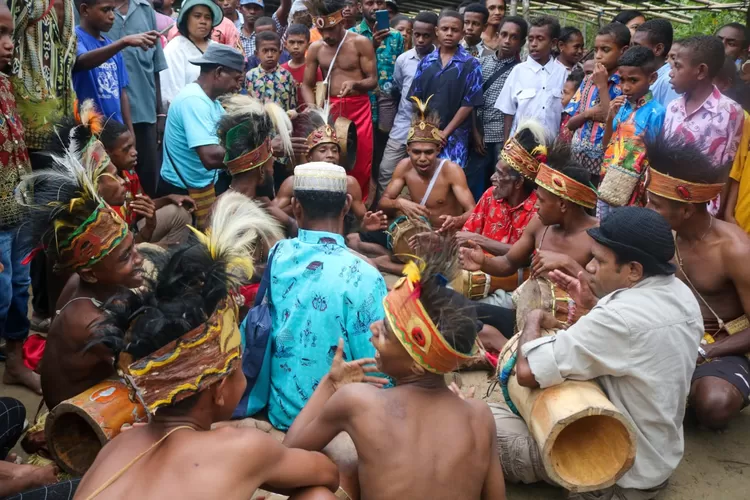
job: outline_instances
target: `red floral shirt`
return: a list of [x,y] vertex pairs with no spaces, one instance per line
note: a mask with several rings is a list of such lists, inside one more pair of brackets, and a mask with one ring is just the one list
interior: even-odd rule
[[[121,170],[119,173],[121,177],[125,180],[128,193],[126,197],[126,205],[133,201],[138,194],[142,194],[142,190],[140,180],[138,174],[133,170]],[[132,212],[125,206],[113,207],[113,209],[130,225],[134,224],[137,218],[136,214]]]
[[536,206],[537,195],[535,191],[522,203],[515,207],[511,207],[505,199],[496,200],[493,195],[494,187],[490,187],[482,196],[464,226],[462,230],[477,233],[502,243],[513,244],[520,238],[524,230],[537,211]]

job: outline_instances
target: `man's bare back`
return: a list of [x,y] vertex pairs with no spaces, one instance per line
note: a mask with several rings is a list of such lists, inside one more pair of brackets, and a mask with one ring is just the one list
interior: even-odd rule
[[[335,60],[334,69],[329,84],[329,90],[330,96],[337,96],[341,93],[344,82],[349,81],[362,81],[368,77],[363,68],[370,64],[374,63],[374,54],[370,40],[363,36],[349,31]],[[306,73],[310,71],[310,66],[316,66],[312,71],[313,78],[318,66],[324,75],[328,74],[333,58],[338,47],[330,45],[323,40],[319,40],[310,45],[306,61],[315,61],[306,68]],[[348,95],[359,95],[365,93],[352,88]]]

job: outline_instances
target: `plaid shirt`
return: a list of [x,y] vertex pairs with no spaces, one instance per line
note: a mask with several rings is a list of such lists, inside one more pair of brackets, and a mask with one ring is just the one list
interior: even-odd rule
[[[246,36],[243,29],[239,28],[240,38],[240,42],[243,48],[244,52],[246,58],[250,58],[255,54],[256,40],[256,34],[254,30],[250,36]],[[283,38],[286,31],[286,25],[283,25],[278,18],[275,12],[271,16],[276,26],[276,31],[279,37]]]
[[486,83],[497,71],[502,70],[503,74],[496,79],[492,84],[484,93],[484,106],[477,108],[478,118],[483,127],[485,143],[499,143],[503,142],[504,134],[504,124],[503,113],[494,107],[494,103],[497,101],[503,87],[512,69],[515,65],[516,57],[511,57],[499,60],[495,52],[489,55],[480,58],[483,83]]

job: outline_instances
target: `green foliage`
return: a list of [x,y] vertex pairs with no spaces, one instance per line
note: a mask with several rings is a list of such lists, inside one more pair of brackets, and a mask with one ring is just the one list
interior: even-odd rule
[[693,20],[691,24],[686,24],[674,23],[675,39],[681,39],[689,36],[702,34],[709,35],[713,34],[722,26],[731,22],[739,22],[744,24],[745,20],[742,13],[733,11],[686,11],[689,12],[694,12],[693,16]]

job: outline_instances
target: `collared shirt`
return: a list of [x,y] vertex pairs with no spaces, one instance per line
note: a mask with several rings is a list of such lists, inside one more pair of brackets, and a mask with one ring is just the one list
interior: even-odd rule
[[[160,73],[161,95],[162,101],[165,109],[188,84],[196,81],[200,73],[200,67],[192,64],[188,61],[192,59],[201,57],[202,53],[187,37],[179,36],[169,42],[164,50],[164,53],[168,66],[166,70]],[[209,44],[218,42],[210,41]]]
[[[377,123],[378,119],[378,108],[376,91],[379,91],[386,95],[391,95],[393,90],[393,76],[395,64],[397,59],[404,51],[404,42],[401,33],[391,28],[388,36],[383,40],[375,51],[378,77],[378,88],[374,91],[367,92],[371,100],[373,122]],[[373,33],[364,18],[361,23],[351,28],[350,31],[366,37],[370,40],[373,40]]]
[[[463,47],[458,46],[455,53],[444,67],[440,57],[440,49],[437,49],[423,58],[418,65],[408,96],[416,96],[424,102],[432,96],[428,107],[440,114],[440,128],[444,129],[453,118],[460,108],[466,106],[477,107],[483,104],[481,68],[477,59],[469,55]],[[448,159],[464,167],[468,158],[468,141],[471,118],[464,121],[448,139],[448,143],[442,150],[439,157]]]
[[240,11],[236,9],[236,13],[238,17],[237,21],[233,21],[238,31],[242,31],[241,30],[244,24],[244,17]]
[[495,187],[490,187],[482,196],[461,230],[476,233],[502,243],[513,244],[520,238],[524,230],[537,211],[536,206],[537,196],[535,190],[523,203],[513,207],[504,199],[497,200],[493,195]]
[[[167,64],[161,44],[157,43],[151,48],[144,50],[139,47],[128,47],[121,52],[128,74],[129,84],[126,90],[130,103],[132,123],[156,123],[156,89],[155,74],[167,69]],[[113,27],[106,35],[114,40],[118,40],[128,35],[157,30],[155,12],[147,0],[130,0],[127,14],[123,16],[119,10],[115,8],[115,19]]]
[[[249,58],[255,54],[256,38],[255,30],[250,36],[245,35],[241,27],[238,28],[239,34],[240,44],[246,57]],[[286,25],[281,23],[274,11],[271,17],[275,24],[277,34],[281,37],[283,37],[286,31]]]
[[485,46],[485,45],[481,39],[476,45],[471,46],[466,42],[465,38],[461,38],[460,44],[468,53],[474,57],[479,59],[483,57],[488,56],[496,51]]
[[270,313],[272,322],[271,343],[270,395],[268,405],[268,417],[275,428],[286,430],[311,396],[321,379],[328,373],[340,338],[344,339],[344,359],[348,361],[375,356],[375,351],[370,342],[370,325],[384,318],[382,301],[387,292],[384,280],[378,271],[347,249],[343,236],[337,234],[299,229],[298,238],[282,240],[272,249],[271,281],[268,292]]
[[669,74],[671,70],[671,66],[666,63],[657,70],[657,80],[651,85],[650,89],[654,97],[660,104],[666,108],[673,100],[679,98],[680,94],[676,93],[672,87]]
[[497,78],[488,89],[484,90],[484,106],[477,109],[478,120],[482,124],[485,143],[502,143],[504,140],[504,122],[503,113],[493,106],[497,100],[516,62],[516,57],[514,56],[500,60],[495,52],[490,52],[490,55],[480,58],[483,84],[487,82],[498,71],[503,71],[502,75]]
[[23,211],[21,207],[16,201],[14,191],[23,176],[31,173],[31,166],[27,149],[24,138],[24,127],[16,107],[16,100],[13,93],[11,83],[7,75],[0,73],[0,228],[6,229],[17,225],[22,222]]
[[[217,171],[206,169],[197,153],[196,147],[220,144],[216,132],[216,124],[224,113],[224,109],[218,101],[211,100],[197,83],[190,83],[172,101],[167,118],[164,136],[164,150],[161,177],[174,186],[195,189],[203,188],[215,181]],[[179,168],[179,174],[174,170]],[[183,183],[182,178],[188,185]]]
[[634,106],[630,101],[626,101],[621,107],[613,121],[613,133],[606,151],[601,173],[602,176],[610,165],[618,166],[625,170],[642,173],[647,162],[645,154],[645,139],[652,139],[659,135],[663,126],[666,110],[659,102],[655,100],[650,91]]
[[[260,64],[260,60],[255,53],[247,56],[246,70],[249,70],[258,67]],[[283,64],[288,63],[291,58],[290,54],[287,50],[282,48],[279,59],[278,63]]]
[[260,65],[247,72],[246,79],[246,86],[249,95],[263,102],[273,102],[277,104],[287,111],[296,109],[297,105],[297,92],[296,83],[290,72],[279,65],[272,71],[267,73]]
[[[605,130],[605,123],[587,119],[574,133],[571,148],[574,153],[583,154],[592,159],[602,160],[604,154],[602,143]],[[579,88],[564,111],[572,117],[596,106],[600,103],[599,90],[592,76],[584,78]],[[611,101],[622,94],[619,74],[615,73],[608,78],[608,90]]]
[[733,215],[738,224],[746,233],[750,234],[750,169],[748,175],[744,175],[744,171],[747,167],[750,160],[750,114],[744,112],[744,122],[740,144],[729,177],[739,183],[737,199]]
[[512,136],[520,123],[529,119],[534,119],[542,124],[547,135],[551,138],[557,137],[560,125],[562,112],[562,92],[566,78],[566,68],[551,57],[544,66],[530,58],[515,66],[508,77],[504,86],[495,104],[495,108],[508,115],[514,115],[513,125],[508,137]]
[[418,66],[423,57],[415,49],[411,49],[406,52],[397,58],[393,75],[393,82],[396,88],[400,89],[401,98],[393,126],[388,137],[402,144],[405,144],[413,113],[413,102],[409,97],[409,92]]
[[681,137],[685,142],[697,144],[700,148],[712,161],[714,168],[722,168],[734,160],[741,136],[744,117],[744,112],[740,105],[731,99],[721,94],[719,90],[714,86],[713,91],[701,105],[691,114],[687,116],[685,95],[673,101],[667,107],[666,117],[664,125],[665,135]]
[[680,462],[684,450],[683,419],[700,340],[703,335],[703,322],[699,305],[690,289],[673,275],[648,277],[629,289],[620,289],[600,299],[596,306],[567,330],[526,343],[521,349],[542,389],[562,383],[564,379],[577,380],[595,380],[618,410],[634,424],[637,444],[634,465],[617,483],[622,488],[651,489],[667,480]]
[[50,139],[52,130],[62,117],[72,115],[75,96],[72,80],[72,70],[76,57],[77,38],[75,32],[74,0],[62,0],[60,11],[64,13],[64,20],[57,20],[57,8],[53,8],[52,0],[12,0],[8,2],[14,21],[14,40],[12,74],[13,90],[16,96],[17,108],[25,126],[25,137],[28,148],[45,149]]

